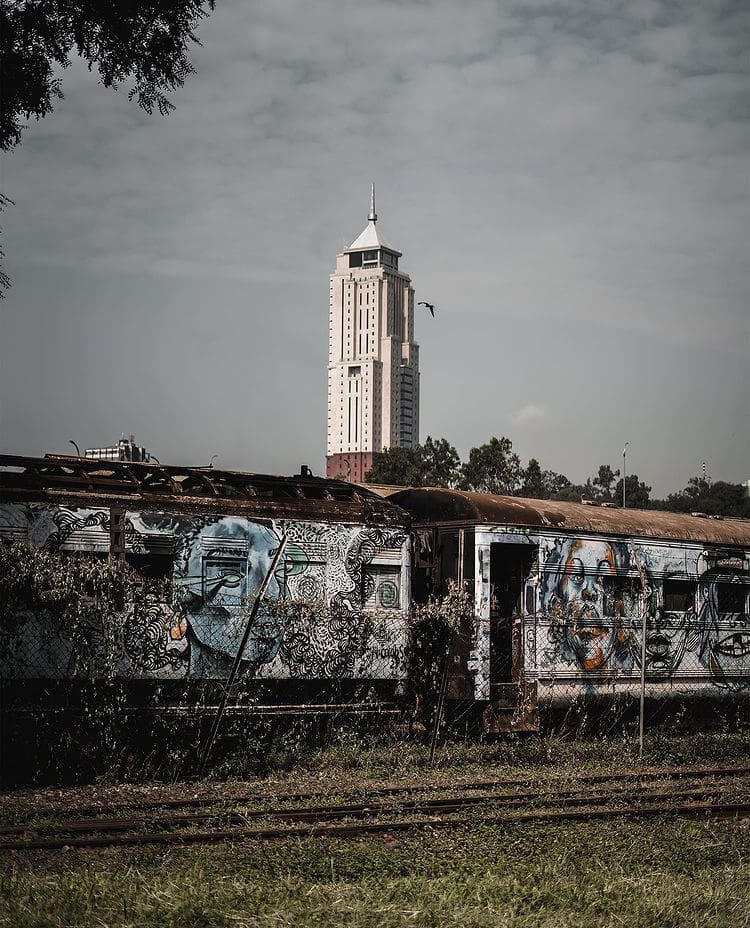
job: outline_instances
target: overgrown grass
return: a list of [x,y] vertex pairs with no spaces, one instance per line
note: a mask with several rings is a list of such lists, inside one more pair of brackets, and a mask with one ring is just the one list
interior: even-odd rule
[[[489,743],[449,740],[439,745],[435,759],[435,770],[471,772],[488,769],[504,769],[507,773],[544,768],[561,772],[619,769],[623,767],[750,763],[750,732],[702,732],[682,736],[656,731],[647,734],[641,757],[637,740],[630,736],[604,736],[582,740],[556,734],[506,736]],[[426,745],[400,737],[383,735],[375,738],[343,729],[326,748],[311,750],[289,744],[277,746],[267,757],[268,775],[290,772],[358,771],[372,778],[407,776],[417,771],[421,777],[429,772],[429,749]],[[232,773],[232,763],[230,758],[223,769]]]
[[[459,924],[473,926],[627,926],[750,925],[750,830],[745,822],[654,821],[643,823],[611,821],[541,826],[467,824],[459,830],[341,841],[292,839],[279,844],[91,851],[6,853],[0,855],[0,926],[10,928],[132,928],[169,928],[267,926],[426,926]],[[440,747],[435,769],[427,767],[428,747],[396,737],[373,737],[341,731],[328,748],[316,751],[280,740],[268,760],[267,776],[190,784],[117,785],[105,782],[86,787],[0,795],[0,821],[51,820],[61,808],[102,801],[122,802],[190,794],[255,795],[259,804],[286,792],[314,788],[332,799],[355,786],[397,782],[459,784],[463,779],[519,775],[533,783],[590,770],[613,771],[637,765],[637,746],[632,738],[612,737],[581,741],[546,735],[502,740],[494,744],[449,742]],[[651,732],[647,739],[645,765],[750,763],[750,734],[724,731],[676,737]]]
[[19,790],[0,794],[0,822],[40,821],[46,816],[53,816],[66,806],[113,805],[122,806],[145,799],[151,800],[213,795],[230,801],[236,796],[253,796],[255,802],[272,801],[287,792],[309,791],[337,798],[352,790],[391,784],[459,785],[465,780],[501,778],[523,779],[531,785],[553,778],[565,779],[586,772],[604,773],[643,767],[679,766],[750,765],[750,731],[738,732],[718,731],[679,736],[651,731],[646,737],[644,756],[639,758],[637,741],[631,737],[615,736],[581,740],[554,735],[509,736],[494,743],[448,741],[438,747],[434,768],[429,766],[429,747],[394,733],[376,737],[343,729],[326,748],[313,749],[303,740],[275,739],[261,759],[252,743],[219,760],[203,781],[174,780],[168,783],[151,781],[124,782],[109,774],[86,786]]
[[[193,778],[212,717],[156,717],[146,720],[133,716],[125,725],[115,710],[71,727],[67,717],[47,717],[4,727],[0,769],[0,785],[84,784],[102,780],[115,783],[174,782]],[[206,771],[212,779],[273,776],[297,770],[317,770],[333,764],[342,769],[411,770],[425,767],[428,756],[425,729],[394,722],[387,716],[337,722],[334,716],[308,718],[232,718],[223,722]],[[449,736],[438,751],[437,767],[495,764],[518,767],[583,763],[602,766],[613,761],[637,762],[637,720],[631,699],[576,706],[545,715],[543,733],[501,737],[493,743],[481,742],[479,720],[474,717],[472,729],[465,717],[465,737],[460,736],[461,719],[455,719]],[[688,758],[713,760],[750,750],[750,703],[745,696],[729,703],[717,701],[689,713],[684,705],[672,707],[669,716],[663,704],[647,714],[646,763],[685,762]]]
[[471,827],[455,832],[423,833],[397,839],[372,839],[333,843],[305,840],[265,846],[192,847],[165,851],[118,851],[18,856],[5,860],[0,878],[0,925],[11,928],[130,926],[181,928],[208,926],[394,926],[398,925],[551,926],[736,926],[750,924],[749,866],[750,834],[742,825],[668,821],[640,825],[621,822],[540,827]]

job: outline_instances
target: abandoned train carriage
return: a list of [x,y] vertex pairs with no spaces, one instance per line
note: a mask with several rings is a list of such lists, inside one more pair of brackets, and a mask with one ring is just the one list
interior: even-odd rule
[[[154,596],[137,597],[123,612],[121,629],[106,630],[106,616],[92,620],[91,627],[71,627],[51,610],[20,608],[11,616],[3,616],[0,651],[4,711],[27,709],[35,701],[70,704],[78,684],[108,675],[123,688],[131,705],[170,705],[213,701],[238,652],[248,612],[285,532],[287,540],[268,592],[269,604],[261,607],[243,655],[245,670],[251,669],[254,712],[265,699],[269,711],[291,705],[381,706],[401,694],[405,686],[410,584],[410,546],[406,514],[386,500],[353,484],[303,475],[287,478],[151,464],[88,461],[65,457],[28,458],[0,456],[0,539],[15,540],[52,552],[84,552],[94,558],[123,560],[145,578],[168,578],[169,602]],[[309,608],[284,610],[278,600],[309,604]]]
[[645,624],[645,679],[647,696],[660,700],[670,695],[732,697],[750,687],[750,521],[488,495],[443,489],[415,488],[384,494],[412,516],[414,544],[413,590],[416,600],[445,589],[447,579],[470,583],[474,590],[474,624],[456,637],[449,675],[448,696],[486,704],[485,725],[491,730],[535,727],[538,723],[537,706],[567,704],[580,698],[639,693]]
[[[118,630],[55,621],[54,610],[22,608],[3,618],[0,640],[3,711],[25,710],[37,700],[70,704],[79,683],[105,676],[120,683],[132,705],[166,706],[214,703],[239,649],[248,609],[285,532],[288,540],[268,593],[272,603],[261,609],[243,656],[253,712],[332,708],[362,711],[396,709],[408,685],[409,603],[445,591],[448,579],[474,587],[474,615],[455,638],[448,676],[448,698],[481,710],[487,730],[535,728],[539,707],[639,691],[643,652],[647,694],[658,699],[669,695],[733,697],[750,689],[750,521],[522,499],[437,489],[373,490],[340,481],[300,476],[288,478],[146,464],[0,456],[0,538],[21,540],[40,549],[124,560],[145,577],[170,579],[171,600],[143,596],[124,612]],[[278,603],[308,603],[310,608],[279,610]]]

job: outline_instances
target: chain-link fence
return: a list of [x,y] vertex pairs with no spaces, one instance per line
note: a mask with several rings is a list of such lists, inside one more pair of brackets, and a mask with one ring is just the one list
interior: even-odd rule
[[[137,743],[147,731],[173,734],[180,725],[190,733],[182,754],[195,756],[222,700],[226,700],[226,735],[249,730],[250,723],[278,732],[279,719],[310,718],[317,738],[326,726],[346,720],[375,730],[384,723],[429,742],[431,735],[492,735],[506,732],[565,731],[573,734],[623,732],[637,738],[639,721],[674,732],[694,729],[708,722],[734,726],[750,720],[750,690],[747,585],[722,573],[699,580],[612,575],[589,582],[586,572],[529,573],[515,613],[504,615],[502,596],[476,597],[477,583],[448,584],[441,595],[420,606],[405,603],[393,564],[360,567],[361,584],[326,598],[291,597],[288,586],[279,585],[254,613],[255,589],[232,592],[225,564],[199,588],[167,579],[151,580],[105,559],[4,546],[0,655],[6,740],[11,729],[52,745],[51,719],[57,720],[58,740],[76,733],[93,744]],[[226,684],[236,663],[237,675],[229,691]]]
[[737,726],[750,723],[750,676],[747,665],[747,614],[743,611],[716,614],[711,620],[693,610],[674,612],[644,610],[640,616],[602,615],[556,607],[547,612],[491,621],[486,643],[490,704],[486,715],[487,729],[496,732],[536,727],[546,731],[564,731],[572,735],[625,733],[642,740],[643,732],[653,728],[676,733],[696,730],[707,725]]

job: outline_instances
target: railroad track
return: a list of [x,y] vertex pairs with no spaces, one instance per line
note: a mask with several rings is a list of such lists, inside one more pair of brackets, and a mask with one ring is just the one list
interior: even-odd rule
[[[528,822],[554,822],[619,817],[642,818],[658,816],[750,817],[750,801],[721,801],[728,785],[717,782],[714,771],[713,782],[702,781],[683,791],[664,792],[642,785],[628,791],[582,792],[533,792],[483,795],[466,795],[395,802],[374,802],[307,808],[286,808],[210,814],[177,815],[162,813],[154,817],[79,820],[40,826],[12,825],[3,829],[0,850],[52,850],[162,844],[216,843],[226,841],[268,841],[305,837],[341,837],[432,828],[451,828],[479,824],[505,826]],[[190,828],[210,822],[223,826],[200,831]],[[732,779],[743,779],[749,774],[741,775],[732,767]],[[500,807],[500,813],[486,814],[488,806]],[[147,831],[148,827],[170,829],[165,831]],[[253,820],[261,826],[249,827]]]
[[631,801],[638,796],[667,800],[676,797],[705,797],[720,794],[721,788],[718,784],[699,781],[691,790],[678,793],[653,793],[648,785],[639,785],[629,794],[611,792],[602,794],[581,793],[570,790],[550,792],[544,791],[481,795],[453,796],[436,799],[415,799],[393,803],[378,800],[352,804],[292,809],[288,808],[254,809],[246,811],[227,810],[211,813],[173,814],[166,811],[153,816],[83,819],[36,826],[29,824],[0,825],[0,836],[7,837],[33,833],[37,835],[91,833],[109,833],[133,830],[150,826],[188,826],[219,820],[232,824],[246,824],[252,820],[273,819],[291,823],[314,822],[346,818],[363,818],[386,813],[408,814],[418,812],[448,813],[485,805],[500,805],[510,808],[532,805],[564,804],[568,806],[611,800]]
[[[703,778],[750,777],[750,766],[717,766],[713,767],[681,767],[649,768],[625,771],[613,774],[587,774],[565,779],[554,777],[547,782],[551,791],[558,782],[573,782],[582,786],[630,783],[646,783],[658,780],[679,780]],[[116,804],[101,803],[84,805],[57,811],[56,815],[95,815],[123,810],[140,811],[198,808],[220,805],[254,805],[267,799],[255,793],[245,793],[231,797],[211,795],[149,800],[128,801]],[[421,785],[413,784],[357,790],[349,789],[341,791],[341,795],[348,796],[366,795],[368,800],[392,796],[435,793],[456,790],[467,792],[486,790],[521,788],[528,786],[530,777],[522,778],[499,778],[470,781],[454,785],[438,784]],[[325,790],[277,794],[274,799],[285,802],[308,802],[325,796]],[[0,827],[0,834],[6,833]]]

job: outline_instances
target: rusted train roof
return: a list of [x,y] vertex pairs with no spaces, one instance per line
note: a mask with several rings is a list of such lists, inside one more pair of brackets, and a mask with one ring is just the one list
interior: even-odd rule
[[181,467],[148,463],[102,461],[63,455],[52,455],[42,458],[0,454],[0,498],[6,502],[47,501],[83,506],[102,505],[126,505],[130,507],[203,511],[207,510],[229,514],[310,520],[407,525],[408,515],[372,490],[341,480],[301,476],[282,477],[206,468]]
[[454,522],[480,524],[497,524],[537,528],[557,528],[572,531],[620,536],[659,538],[679,541],[750,547],[750,520],[725,517],[717,518],[660,511],[613,508],[569,502],[503,496],[437,488],[417,488],[403,489],[381,487],[376,491],[411,514],[415,523],[431,523]]

